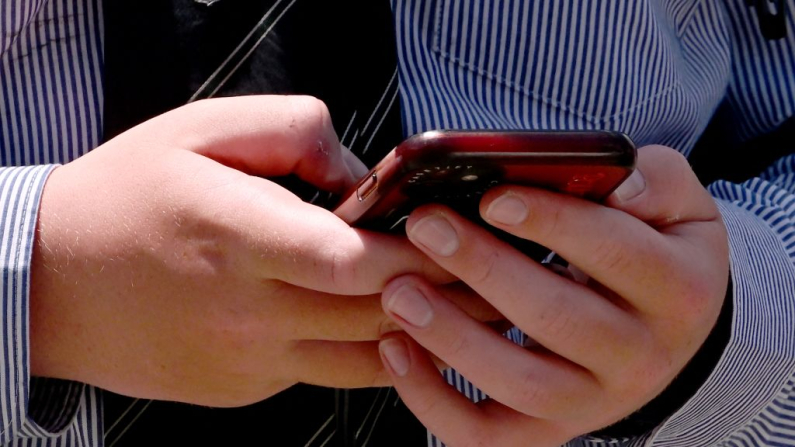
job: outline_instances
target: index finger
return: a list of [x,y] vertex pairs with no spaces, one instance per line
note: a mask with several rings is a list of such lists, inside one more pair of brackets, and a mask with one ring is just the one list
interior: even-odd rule
[[416,417],[435,435],[449,445],[488,445],[503,446],[526,445],[560,445],[572,437],[570,424],[525,415],[492,400],[484,400],[477,405],[447,383],[427,354],[419,345],[404,334],[394,334],[383,340],[379,346],[381,358],[401,398]]
[[[270,202],[265,206],[249,206],[246,218],[248,225],[249,247],[258,258],[254,264],[258,271],[251,273],[261,276],[262,272],[268,272],[268,278],[281,280],[287,283],[314,290],[343,295],[362,295],[379,293],[390,279],[406,273],[415,273],[426,277],[434,283],[451,283],[455,278],[431,260],[404,237],[352,228],[328,210],[308,204],[293,196],[279,197],[272,193]],[[272,185],[261,185],[270,188],[279,188]]]
[[168,126],[152,126],[147,123],[131,131],[153,140],[158,144],[187,149],[244,172],[264,177],[273,177],[294,174],[306,181],[326,190],[340,191],[354,183],[363,172],[367,172],[366,167],[339,143],[328,109],[323,102],[310,96],[290,95],[251,95],[198,101],[171,111],[152,120],[157,122],[168,121]]
[[[368,341],[377,340],[387,333],[402,330],[383,311],[380,295],[364,295],[358,296],[326,294],[283,283],[269,288],[268,293],[282,295],[289,299],[264,303],[260,310],[263,316],[263,321],[268,321],[281,336],[295,340],[336,341]],[[460,283],[437,287],[436,291],[447,300],[451,301],[466,314],[478,321],[485,322],[496,321],[502,317],[494,308],[470,290],[460,287]],[[274,322],[272,318],[274,314],[281,315],[279,321]],[[294,324],[298,320],[302,324]]]

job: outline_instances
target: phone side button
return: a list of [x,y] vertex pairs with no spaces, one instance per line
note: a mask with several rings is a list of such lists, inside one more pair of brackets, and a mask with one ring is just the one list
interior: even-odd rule
[[360,202],[365,200],[369,196],[377,189],[378,181],[376,172],[372,174],[372,175],[363,180],[361,184],[357,187],[357,197]]

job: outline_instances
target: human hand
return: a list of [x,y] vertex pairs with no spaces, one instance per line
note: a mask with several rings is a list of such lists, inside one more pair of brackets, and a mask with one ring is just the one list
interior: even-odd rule
[[[435,434],[449,446],[553,446],[611,424],[633,413],[660,393],[684,367],[706,339],[719,314],[729,278],[727,235],[714,201],[692,173],[686,160],[672,149],[652,145],[639,150],[638,173],[609,198],[605,206],[537,189],[505,185],[488,192],[481,202],[481,215],[492,225],[552,249],[591,278],[582,283],[549,271],[438,204],[415,211],[407,222],[408,237],[430,257],[473,288],[534,341],[526,347],[518,346],[466,315],[426,281],[413,274],[392,280],[381,296],[384,309],[406,331],[381,341],[381,355],[398,391],[408,407]],[[441,358],[491,397],[476,405],[446,384],[424,350]]]
[[[33,259],[31,301],[31,373],[80,381],[128,395],[229,407],[261,400],[299,381],[330,386],[368,386],[387,382],[378,354],[376,342],[390,323],[384,315],[377,295],[391,277],[412,271],[442,281],[452,278],[403,238],[359,231],[351,228],[324,209],[307,204],[280,186],[259,177],[294,174],[322,188],[339,191],[356,181],[323,103],[308,97],[259,96],[201,101],[159,116],[128,131],[81,158],[54,171],[44,188]],[[465,292],[454,294],[466,302]]]

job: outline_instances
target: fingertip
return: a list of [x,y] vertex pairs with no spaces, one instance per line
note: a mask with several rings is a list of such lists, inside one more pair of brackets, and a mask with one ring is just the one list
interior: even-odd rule
[[411,365],[411,359],[407,343],[402,339],[398,337],[389,337],[382,340],[379,344],[379,352],[383,363],[387,371],[392,375],[398,377],[405,377],[409,372]]
[[422,291],[414,284],[406,283],[400,287],[384,292],[382,299],[382,304],[386,313],[393,316],[397,317],[398,321],[403,325],[407,324],[415,328],[420,329],[426,328],[432,323],[434,315],[433,308],[429,300]]
[[407,224],[406,229],[408,238],[416,245],[435,255],[443,257],[449,257],[454,255],[458,250],[460,246],[460,241],[459,236],[455,228],[444,213],[431,213],[416,219],[411,219]]
[[410,375],[416,378],[443,380],[441,372],[450,366],[443,361],[423,348],[419,343],[404,332],[398,331],[386,334],[379,343],[378,348],[381,359],[387,372],[395,378],[408,379]]
[[488,203],[485,208],[484,217],[489,221],[508,226],[512,226],[517,225],[525,221],[529,215],[529,208],[521,196],[508,191],[500,195]]
[[605,205],[624,212],[655,226],[667,226],[683,220],[712,220],[718,212],[710,195],[701,184],[684,155],[674,149],[658,145],[639,147],[636,169],[605,201]]
[[382,297],[382,303],[385,304],[392,295],[400,288],[408,284],[414,283],[419,279],[416,275],[412,274],[404,274],[391,279],[386,283],[381,293]]
[[622,182],[616,190],[612,194],[612,200],[618,204],[623,204],[628,202],[641,195],[646,189],[646,181],[641,170],[637,167],[628,178]]
[[460,442],[450,442],[467,438],[462,432],[470,432],[462,429],[462,422],[466,428],[483,421],[481,412],[468,398],[451,386],[440,372],[441,361],[438,366],[428,353],[415,341],[404,334],[395,334],[381,341],[379,349],[385,369],[393,381],[393,385],[408,408],[430,431],[445,438],[448,445],[460,445]]

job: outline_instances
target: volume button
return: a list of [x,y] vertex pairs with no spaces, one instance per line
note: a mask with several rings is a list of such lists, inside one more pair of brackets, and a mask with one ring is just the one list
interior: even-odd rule
[[363,201],[377,189],[378,183],[377,174],[373,173],[362,182],[357,189],[357,197],[360,202]]

